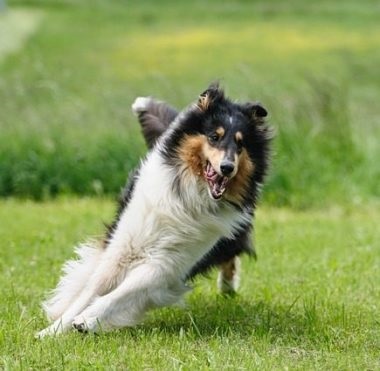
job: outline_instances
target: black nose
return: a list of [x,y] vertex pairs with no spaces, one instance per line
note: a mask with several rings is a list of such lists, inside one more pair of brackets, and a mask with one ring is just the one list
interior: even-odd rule
[[234,163],[230,161],[222,161],[221,165],[220,166],[221,171],[224,176],[227,176],[231,174],[234,170]]

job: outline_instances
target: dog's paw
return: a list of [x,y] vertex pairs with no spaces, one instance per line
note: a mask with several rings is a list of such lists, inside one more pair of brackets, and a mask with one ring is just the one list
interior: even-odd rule
[[48,336],[53,336],[61,334],[63,332],[63,328],[62,327],[58,327],[53,324],[48,327],[37,333],[36,333],[34,337],[37,339],[41,339]]
[[221,294],[233,296],[235,295],[239,286],[239,278],[238,276],[231,278],[233,279],[228,279],[225,277],[223,275],[220,271],[218,277],[217,282],[217,286]]
[[96,317],[88,318],[81,316],[77,316],[72,323],[72,327],[79,332],[83,333],[96,332],[99,330],[99,322],[97,318]]
[[151,98],[149,97],[137,97],[132,105],[132,110],[135,115],[137,115],[141,113],[146,112],[151,101]]
[[87,333],[88,331],[86,324],[83,322],[73,322],[72,327],[79,332],[83,333]]
[[45,329],[38,332],[33,336],[37,339],[41,339],[47,336],[51,336],[51,334],[49,330],[49,326],[48,328],[45,328]]

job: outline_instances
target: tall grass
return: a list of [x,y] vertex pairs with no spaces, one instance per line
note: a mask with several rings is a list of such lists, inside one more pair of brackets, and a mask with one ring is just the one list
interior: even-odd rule
[[286,112],[279,120],[275,144],[274,169],[268,186],[267,197],[277,204],[291,204],[301,207],[308,206],[311,200],[321,204],[333,201],[345,201],[361,194],[375,194],[371,188],[372,181],[369,175],[362,178],[362,168],[369,169],[370,167],[365,149],[356,142],[350,115],[347,86],[337,84],[328,80],[310,80],[308,90],[295,104],[290,113]]
[[264,197],[268,203],[304,207],[333,201],[362,200],[379,196],[378,182],[380,175],[376,159],[380,154],[380,147],[375,139],[380,130],[376,118],[380,114],[377,102],[379,98],[377,66],[380,61],[380,31],[375,15],[379,11],[370,0],[363,2],[359,13],[354,2],[343,3],[331,0],[315,4],[309,8],[299,1],[293,1],[285,7],[278,2],[252,2],[238,1],[223,5],[213,1],[188,3],[164,1],[160,7],[148,2],[130,2],[126,7],[120,1],[100,2],[90,9],[86,1],[75,3],[63,1],[58,4],[47,1],[13,1],[9,5],[28,5],[32,9],[41,11],[43,21],[18,52],[6,57],[0,65],[0,196],[15,196],[45,199],[64,193],[85,194],[116,194],[129,173],[146,151],[137,123],[128,108],[137,95],[152,95],[166,100],[180,108],[193,101],[211,80],[221,78],[230,96],[242,100],[259,98],[270,111],[270,120],[277,132],[274,144],[274,160]]
[[0,150],[1,161],[0,166],[1,177],[0,190],[1,196],[13,195],[23,197],[31,197],[38,200],[49,198],[61,194],[74,193],[80,195],[90,195],[113,194],[120,191],[126,180],[126,175],[137,163],[143,152],[140,148],[136,146],[136,141],[125,135],[117,136],[116,134],[101,136],[80,142],[68,142],[66,138],[59,137],[55,132],[52,137],[47,139],[36,136],[20,139],[15,144],[10,138],[11,146],[3,146]]

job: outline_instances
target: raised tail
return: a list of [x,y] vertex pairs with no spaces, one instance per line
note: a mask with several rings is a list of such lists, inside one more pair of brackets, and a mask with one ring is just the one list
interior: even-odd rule
[[150,97],[137,97],[132,106],[132,110],[137,116],[146,142],[149,148],[152,148],[154,144],[161,135],[168,127],[178,114],[177,110],[166,103],[162,101],[156,100]]

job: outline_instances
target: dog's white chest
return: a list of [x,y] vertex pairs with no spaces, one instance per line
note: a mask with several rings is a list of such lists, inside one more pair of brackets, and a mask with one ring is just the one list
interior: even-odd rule
[[230,237],[239,224],[243,222],[245,217],[228,205],[218,204],[208,198],[207,193],[199,190],[196,183],[188,185],[183,195],[178,196],[173,190],[173,176],[170,169],[162,164],[161,158],[154,153],[142,167],[132,198],[122,215],[110,244],[109,248],[121,251],[125,254],[139,257],[143,260],[166,260],[168,265],[184,274],[222,237],[226,236]]

